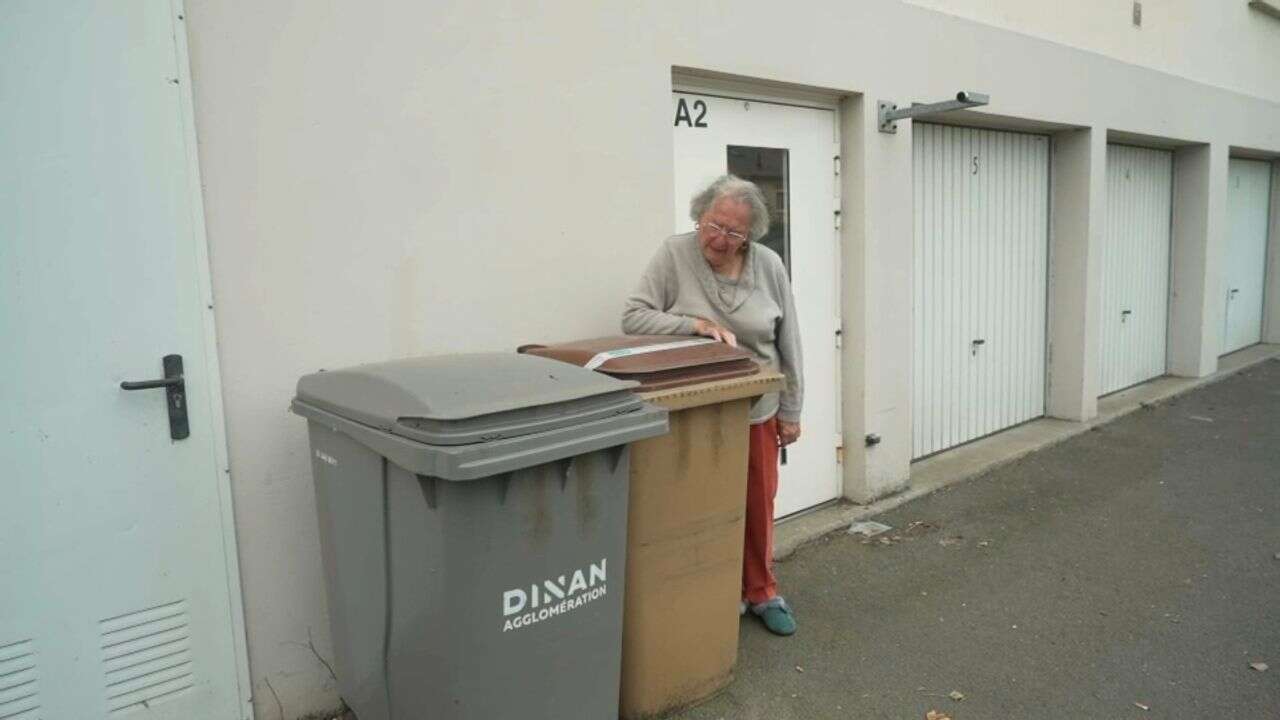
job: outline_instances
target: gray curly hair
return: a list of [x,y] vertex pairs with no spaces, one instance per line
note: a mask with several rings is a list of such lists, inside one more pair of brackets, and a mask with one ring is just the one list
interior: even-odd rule
[[767,234],[770,224],[769,212],[765,196],[756,184],[731,174],[726,174],[716,179],[706,188],[692,198],[690,206],[690,217],[696,224],[716,201],[722,198],[729,198],[749,205],[752,212],[752,221],[749,236],[752,241],[758,240]]

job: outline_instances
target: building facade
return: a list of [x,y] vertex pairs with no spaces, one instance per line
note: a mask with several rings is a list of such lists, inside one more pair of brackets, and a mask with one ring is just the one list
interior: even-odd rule
[[[1260,342],[1280,343],[1280,21],[1243,1],[1143,3],[1140,24],[1131,3],[1046,4],[1008,0],[763,3],[253,3],[225,0],[156,1],[150,13],[112,31],[169,34],[175,60],[139,58],[135,64],[174,62],[171,118],[183,168],[190,253],[205,350],[193,376],[207,372],[209,444],[201,452],[217,484],[206,500],[221,509],[201,531],[226,554],[218,567],[228,588],[227,692],[261,718],[293,718],[336,708],[319,546],[304,423],[287,412],[297,377],[319,369],[421,354],[514,349],[518,344],[617,334],[623,300],[662,239],[692,226],[683,211],[696,185],[725,170],[756,179],[768,191],[778,218],[769,238],[787,258],[802,311],[808,387],[805,442],[784,474],[786,513],[842,498],[864,503],[907,488],[915,460],[1042,416],[1084,422],[1097,414],[1097,397],[1166,374],[1197,378],[1215,372],[1219,355]],[[989,105],[881,125],[878,107],[949,100],[960,90],[989,94]],[[69,20],[30,11],[21,20],[44,29]],[[29,642],[32,631],[0,626],[0,642]]]

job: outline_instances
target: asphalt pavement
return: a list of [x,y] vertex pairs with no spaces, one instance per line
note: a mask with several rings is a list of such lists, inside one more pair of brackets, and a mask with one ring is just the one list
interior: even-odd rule
[[1000,719],[1280,719],[1280,361],[1270,360],[1216,383],[1135,413],[974,480],[952,486],[875,518],[894,529],[869,540],[841,532],[822,539],[776,567],[783,592],[794,607],[801,630],[793,638],[773,638],[750,616],[743,621],[737,678],[726,692],[676,717],[687,720],[925,719],[930,710],[955,720]]

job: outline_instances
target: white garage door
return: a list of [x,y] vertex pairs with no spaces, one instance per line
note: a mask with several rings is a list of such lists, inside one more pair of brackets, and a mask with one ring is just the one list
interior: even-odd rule
[[1044,414],[1049,170],[1048,138],[1037,135],[919,124],[914,129],[914,298],[913,457],[921,457],[1040,416]]
[[1229,216],[1227,251],[1224,260],[1224,274],[1223,291],[1226,296],[1222,353],[1227,353],[1261,342],[1270,192],[1271,164],[1262,161],[1231,159],[1229,167],[1228,202]]
[[1108,394],[1165,374],[1166,358],[1172,194],[1172,152],[1112,144],[1107,149],[1107,218],[1101,277],[1100,393]]

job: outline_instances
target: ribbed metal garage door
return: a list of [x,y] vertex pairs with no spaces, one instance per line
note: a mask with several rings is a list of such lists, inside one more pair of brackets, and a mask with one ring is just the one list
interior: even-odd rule
[[921,124],[914,127],[914,296],[913,457],[921,457],[1043,415],[1045,400],[1045,346],[1049,165],[1048,138],[1036,135]]
[[1166,366],[1173,156],[1172,152],[1111,144],[1107,151],[1107,219],[1102,261],[1101,283],[1100,394],[1108,394],[1164,374]]
[[1222,352],[1227,353],[1261,342],[1268,231],[1271,165],[1262,161],[1231,159],[1229,167],[1228,198],[1228,243],[1224,259],[1223,288],[1225,299],[1224,331]]

